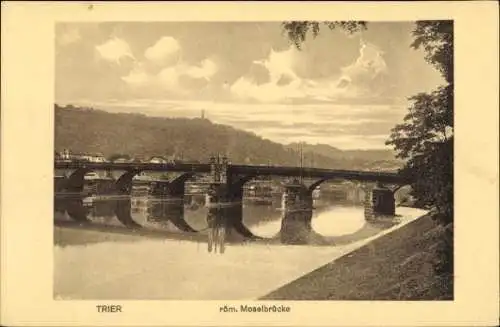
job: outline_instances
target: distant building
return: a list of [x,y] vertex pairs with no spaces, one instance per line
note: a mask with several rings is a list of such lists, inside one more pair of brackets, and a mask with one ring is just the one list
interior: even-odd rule
[[65,149],[59,153],[59,158],[63,160],[71,160],[71,154],[69,150],[67,149]]
[[63,160],[62,156],[60,155],[62,154],[56,151],[54,153],[54,159],[57,160]]
[[93,154],[87,155],[87,159],[91,162],[105,162],[107,161],[103,154],[99,153],[95,153],[97,154]]
[[56,159],[59,160],[83,161],[92,162],[105,162],[107,161],[105,157],[100,153],[91,154],[87,153],[73,153],[68,149],[64,149],[64,150],[58,153],[56,153]]
[[70,156],[72,160],[78,160],[90,162],[106,162],[106,161],[105,157],[101,154],[93,154],[85,153],[82,153],[78,154],[73,154]]
[[63,156],[65,160],[78,161],[89,161],[88,159],[88,155],[83,153],[73,153],[66,149],[63,153]]

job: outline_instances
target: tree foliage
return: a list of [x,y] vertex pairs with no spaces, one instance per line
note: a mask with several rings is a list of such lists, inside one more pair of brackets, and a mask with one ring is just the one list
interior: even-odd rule
[[282,27],[288,38],[300,51],[301,46],[305,41],[309,32],[312,32],[313,38],[318,35],[320,31],[322,26],[332,30],[339,28],[351,34],[366,29],[366,22],[360,21],[336,21],[332,22],[300,21],[287,21],[282,23]]
[[447,224],[453,220],[453,137],[454,118],[453,73],[453,21],[418,21],[413,32],[414,40],[411,46],[416,49],[423,48],[425,55],[425,60],[436,68],[442,75],[446,84],[429,93],[420,93],[409,98],[411,104],[403,122],[392,129],[390,137],[386,143],[395,147],[398,157],[408,160],[401,172],[413,177],[413,193],[422,207],[434,207],[436,215],[440,222]]
[[[452,222],[453,212],[453,121],[454,114],[453,55],[454,51],[453,42],[453,21],[417,21],[412,32],[413,40],[411,47],[415,49],[423,49],[425,54],[425,60],[439,71],[446,82],[430,93],[419,93],[409,98],[410,104],[408,112],[403,122],[394,127],[386,144],[393,146],[399,158],[406,160],[402,173],[413,177],[414,182],[412,186],[413,194],[417,200],[417,204],[423,207],[432,207],[436,209],[436,216],[444,223]],[[361,31],[367,28],[366,22],[352,21],[326,22],[304,21],[283,22],[283,30],[299,50],[310,31],[315,38],[323,25],[331,29],[340,28],[349,33]]]
[[418,21],[413,32],[414,40],[411,46],[415,49],[423,48],[425,52],[425,57],[426,61],[433,65],[442,75],[448,83],[453,83],[454,56],[453,55],[454,51],[453,36],[454,38],[453,27],[453,21],[444,20],[442,21]]
[[420,93],[409,98],[411,104],[403,122],[394,127],[386,144],[393,145],[399,158],[408,160],[400,173],[413,177],[412,190],[419,206],[433,208],[433,217],[445,227],[442,240],[436,249],[437,259],[434,268],[439,275],[449,276],[453,274],[453,234],[454,198],[453,194],[454,118],[454,71],[453,21],[418,21],[413,32],[414,40],[411,46],[415,49],[423,48],[425,55],[425,60],[439,71],[446,82],[430,93]]
[[[434,265],[435,271],[446,278],[453,274],[453,217],[454,213],[453,182],[454,128],[454,68],[453,21],[417,21],[412,34],[414,38],[411,47],[415,49],[423,49],[425,54],[425,60],[439,71],[446,82],[430,93],[419,93],[409,98],[410,105],[402,123],[396,125],[392,130],[386,144],[394,147],[398,158],[406,160],[401,173],[412,178],[412,194],[417,200],[416,205],[433,209],[433,216],[437,221],[446,226],[443,230],[442,239],[435,251],[437,260]],[[283,27],[291,41],[300,49],[300,44],[305,41],[308,31],[312,30],[314,37],[319,33],[319,22],[285,22]],[[338,23],[329,23],[330,28],[340,27],[352,33],[356,29],[365,29],[367,24],[355,22],[349,25]]]

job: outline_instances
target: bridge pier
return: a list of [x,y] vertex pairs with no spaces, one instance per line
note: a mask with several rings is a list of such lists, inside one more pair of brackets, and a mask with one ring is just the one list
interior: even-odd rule
[[114,212],[117,218],[121,224],[128,228],[136,230],[143,227],[133,219],[131,213],[132,205],[130,197],[125,199],[119,199],[115,201],[115,205]]
[[140,173],[140,170],[132,169],[133,170],[129,170],[124,173],[119,177],[118,178],[115,183],[115,187],[119,194],[124,195],[130,195],[132,191],[132,184],[134,176]]
[[222,238],[222,243],[226,239],[243,238],[257,238],[243,225],[243,186],[247,179],[238,179],[234,176],[228,174],[228,163],[226,158],[217,158],[211,157],[211,168],[212,182],[207,193],[207,199],[206,204],[208,208],[207,221],[208,227],[210,231],[216,230]]
[[169,182],[169,181],[164,180],[160,181],[154,181],[149,184],[150,187],[149,194],[150,195],[154,197],[166,197],[169,192],[168,190]]
[[60,212],[66,212],[70,218],[76,222],[83,223],[89,223],[90,221],[88,217],[89,213],[89,209],[84,206],[83,202],[83,198],[74,197],[76,198],[55,199],[55,205]]
[[226,184],[220,183],[212,183],[209,187],[207,192],[207,196],[206,205],[208,209],[207,218],[207,223],[209,230],[218,229],[223,229],[227,235],[228,215],[227,209],[230,203],[227,195]]
[[243,220],[243,187],[242,183],[235,183],[228,186],[228,199],[231,204],[228,208],[227,214],[229,219],[230,232],[234,231],[238,234],[246,238],[253,239],[258,238],[244,225]]
[[395,216],[395,199],[393,191],[386,187],[382,185],[377,185],[373,190],[372,194],[372,198],[374,205],[374,212],[376,215],[391,216]]
[[387,217],[395,216],[395,200],[393,191],[379,183],[375,185],[364,186],[365,191],[364,212],[365,216],[365,220],[370,221],[384,216]]
[[243,191],[242,189],[232,189],[226,184],[215,183],[210,185],[207,195],[207,201],[206,206],[208,207],[207,220],[209,230],[216,229],[222,230],[224,234],[224,239],[234,239],[242,236],[245,238],[256,238],[243,224],[243,209],[242,205]]
[[65,191],[67,180],[67,178],[63,176],[55,176],[54,179],[54,192],[57,193]]
[[291,184],[285,185],[285,191],[282,198],[282,208],[283,212],[280,233],[280,239],[283,244],[308,244],[312,233],[312,228],[311,224],[312,218],[313,204],[312,191],[300,183],[293,183]]
[[77,169],[70,174],[62,183],[64,183],[59,187],[65,191],[73,193],[82,193],[84,190],[84,178],[87,173],[91,171],[92,170],[87,169],[84,165],[82,167]]

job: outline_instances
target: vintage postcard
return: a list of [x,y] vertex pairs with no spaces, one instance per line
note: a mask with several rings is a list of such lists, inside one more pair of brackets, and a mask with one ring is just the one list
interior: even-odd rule
[[494,2],[405,3],[191,3],[85,3],[5,3],[2,15],[2,325],[82,325],[229,326],[242,325],[317,326],[494,324],[498,317],[498,17]]

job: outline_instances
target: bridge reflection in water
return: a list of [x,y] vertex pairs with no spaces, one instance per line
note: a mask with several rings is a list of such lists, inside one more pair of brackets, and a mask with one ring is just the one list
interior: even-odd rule
[[[191,194],[182,198],[141,195],[142,196],[115,195],[87,197],[81,196],[59,195],[55,197],[55,225],[83,229],[97,230],[107,232],[128,233],[165,238],[193,240],[199,242],[207,242],[209,252],[224,252],[226,243],[260,242],[280,244],[294,242],[284,238],[283,231],[291,227],[291,235],[295,234],[293,217],[285,224],[282,220],[287,213],[282,211],[283,201],[281,194],[274,195],[267,203],[246,201],[241,205],[243,212],[243,224],[254,237],[248,238],[238,233],[231,233],[231,204],[226,207],[215,207],[207,206],[205,194]],[[307,244],[326,245],[342,244],[368,237],[390,226],[368,222],[364,220],[362,203],[360,196],[352,198],[346,193],[325,191],[323,196],[313,198],[315,209],[312,213],[308,228],[311,232]],[[330,223],[316,223],[316,217],[327,214],[332,211]],[[353,209],[360,214],[356,219],[351,218]],[[73,240],[78,243],[86,240]]]
[[[248,204],[243,208],[244,223],[253,234],[264,238],[250,243],[227,243],[224,255],[208,256],[206,246],[208,235],[206,216],[209,208],[185,205],[185,222],[199,233],[184,232],[167,218],[168,202],[144,197],[133,197],[111,200],[57,200],[56,225],[70,228],[55,227],[54,272],[54,293],[57,299],[117,299],[232,300],[247,300],[257,298],[353,250],[384,232],[387,226],[364,221],[364,208],[347,204],[343,205],[326,203],[314,212],[311,224],[313,230],[322,235],[316,246],[296,246],[284,245],[278,237],[281,229],[282,214],[277,207]],[[398,207],[397,212],[402,215],[403,223],[421,215]],[[127,237],[126,232],[133,234],[143,234],[149,237]],[[129,224],[129,218],[143,227],[137,228],[135,224]],[[67,208],[71,214],[80,219],[74,221],[68,213]]]

